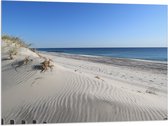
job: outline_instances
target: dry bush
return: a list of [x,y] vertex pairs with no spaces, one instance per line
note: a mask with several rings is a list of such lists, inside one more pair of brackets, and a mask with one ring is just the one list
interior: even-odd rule
[[45,59],[46,57],[45,61],[44,61],[41,63],[42,67],[40,68],[42,68],[41,72],[46,72],[44,71],[48,70],[49,67],[52,72],[54,65],[50,65],[52,64],[50,63],[54,61],[51,59],[47,60],[46,56]]

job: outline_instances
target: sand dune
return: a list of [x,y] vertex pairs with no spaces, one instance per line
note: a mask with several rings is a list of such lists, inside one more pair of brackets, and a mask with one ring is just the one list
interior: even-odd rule
[[[33,60],[30,64],[21,66],[16,68],[17,64],[21,57],[15,59],[10,61],[6,60],[2,61],[2,117],[7,125],[13,118],[17,124],[21,123],[21,120],[26,120],[27,123],[32,123],[32,120],[37,120],[39,124],[44,122],[51,123],[80,122],[93,122],[116,121],[128,121],[151,120],[162,120],[167,117],[167,105],[166,92],[167,80],[165,71],[157,70],[153,68],[148,68],[151,70],[142,70],[136,67],[130,67],[127,65],[122,64],[122,66],[97,62],[93,62],[89,60],[79,59],[65,55],[51,55],[45,53],[42,55],[52,58],[55,66],[52,72],[49,70],[44,73],[40,73],[40,70],[36,70],[33,66],[38,65],[42,60],[35,56],[31,57]],[[145,66],[147,69],[148,65]]]

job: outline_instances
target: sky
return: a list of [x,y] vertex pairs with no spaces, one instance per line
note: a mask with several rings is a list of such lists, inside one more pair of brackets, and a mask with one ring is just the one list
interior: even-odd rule
[[81,47],[166,47],[167,43],[167,5],[146,5],[124,4],[107,4],[85,3],[72,3],[50,2],[34,2],[2,1],[2,34],[6,34],[20,37],[28,43],[31,43],[33,47],[40,48],[58,48]]

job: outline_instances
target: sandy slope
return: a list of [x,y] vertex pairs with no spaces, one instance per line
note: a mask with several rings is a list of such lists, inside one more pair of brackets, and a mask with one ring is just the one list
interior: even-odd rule
[[[37,120],[39,124],[45,122],[49,123],[70,122],[86,122],[109,121],[122,121],[145,120],[162,120],[166,118],[167,110],[166,87],[167,85],[166,74],[164,70],[152,68],[145,66],[147,70],[137,68],[122,64],[116,65],[97,62],[94,62],[88,59],[84,61],[81,57],[77,59],[73,56],[69,57],[65,55],[56,54],[47,56],[54,60],[54,69],[51,73],[49,70],[43,74],[38,70],[33,69],[33,65],[37,65],[43,60],[34,55],[29,52],[25,53],[32,56],[33,61],[27,65],[21,66],[16,69],[14,64],[24,57],[25,51],[13,61],[6,60],[2,61],[2,116],[7,124],[12,118],[18,123],[25,119],[28,123],[32,123],[32,120]],[[129,60],[125,63],[129,64]],[[153,66],[157,64],[149,64]]]

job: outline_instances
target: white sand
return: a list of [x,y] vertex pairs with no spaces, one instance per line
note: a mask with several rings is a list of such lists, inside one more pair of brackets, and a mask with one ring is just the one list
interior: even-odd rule
[[[162,120],[167,117],[167,101],[166,97],[167,89],[167,80],[165,70],[159,69],[164,67],[146,69],[149,67],[144,65],[144,69],[127,65],[126,66],[122,63],[118,65],[95,62],[81,58],[77,59],[74,55],[70,57],[64,54],[54,54],[56,55],[42,54],[45,56],[52,58],[55,66],[52,72],[49,70],[44,73],[40,73],[40,70],[33,69],[33,65],[39,65],[43,60],[39,58],[34,52],[22,50],[15,60],[2,60],[2,117],[5,121],[5,123],[9,123],[10,120],[15,120],[16,123],[21,123],[21,120],[26,120],[27,123],[32,123],[32,120],[36,120],[40,123],[47,122],[47,123],[82,122],[124,121],[157,120]],[[30,64],[18,67],[15,70],[15,65],[19,60],[24,59],[25,55],[30,55],[33,60]],[[148,65],[152,65],[157,66],[154,62]],[[131,63],[131,60],[127,60],[127,64]],[[2,53],[2,58],[6,56],[6,55]],[[135,61],[139,63],[141,61]]]

